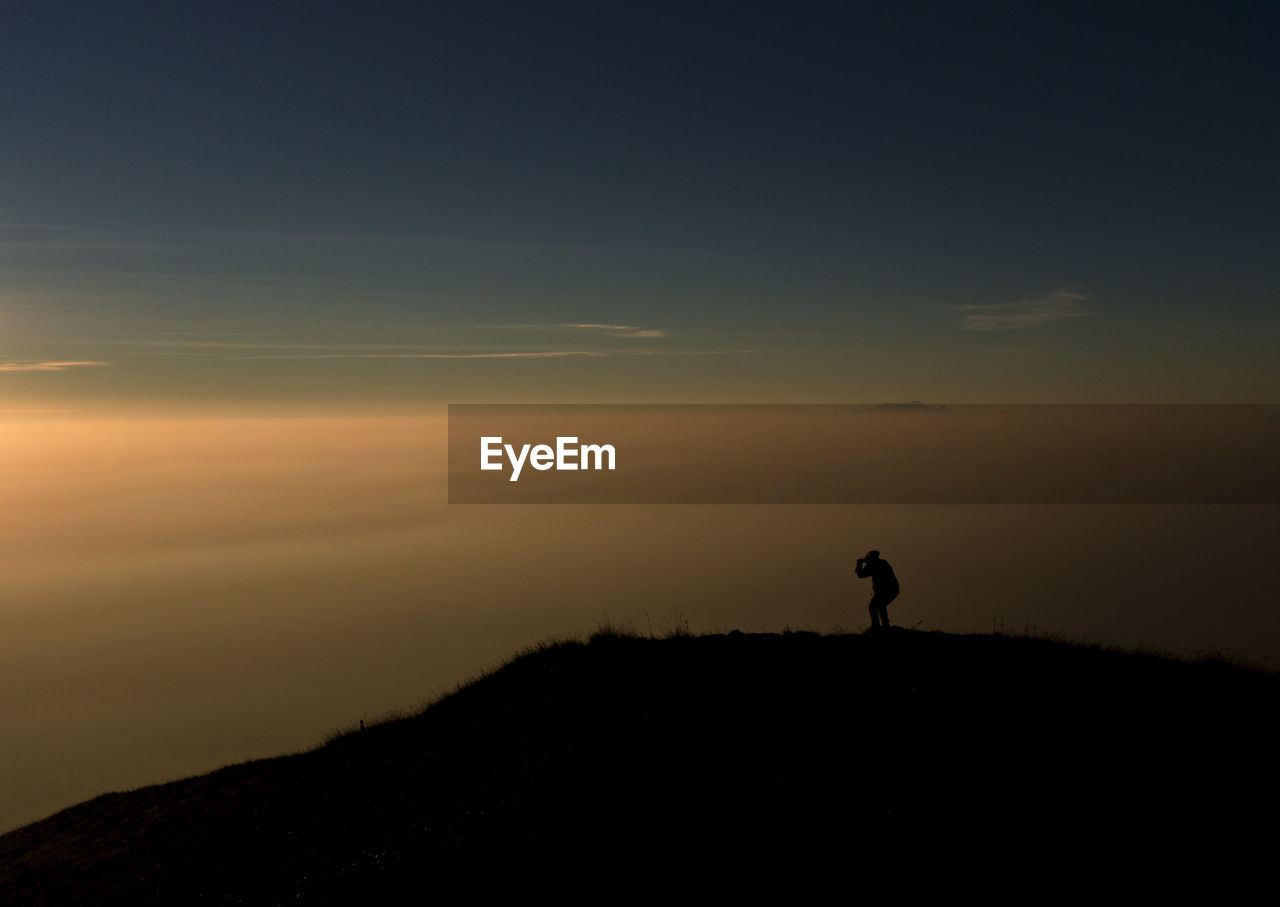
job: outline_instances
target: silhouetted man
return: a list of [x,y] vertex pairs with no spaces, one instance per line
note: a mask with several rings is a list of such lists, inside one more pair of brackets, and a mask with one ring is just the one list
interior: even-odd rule
[[877,629],[882,626],[886,629],[890,627],[887,611],[887,605],[896,598],[900,590],[898,581],[889,563],[881,558],[879,550],[870,550],[865,557],[857,560],[855,571],[857,577],[862,578],[870,577],[872,581],[872,595],[869,604],[872,629]]

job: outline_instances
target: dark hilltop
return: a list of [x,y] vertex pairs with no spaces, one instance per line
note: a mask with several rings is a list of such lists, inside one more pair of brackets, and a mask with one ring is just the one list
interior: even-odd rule
[[206,775],[94,799],[0,837],[0,902],[7,904],[391,904],[430,901],[462,886],[475,898],[497,890],[610,902],[635,889],[787,892],[801,903],[832,892],[843,900],[917,902],[942,896],[997,902],[1130,903],[1204,895],[1218,902],[1275,895],[1280,874],[1279,802],[1272,731],[1280,699],[1280,677],[1218,661],[1187,662],[1039,639],[894,630],[866,635],[732,634],[651,639],[603,631],[585,642],[545,643],[410,717],[339,735],[311,752],[230,766]]

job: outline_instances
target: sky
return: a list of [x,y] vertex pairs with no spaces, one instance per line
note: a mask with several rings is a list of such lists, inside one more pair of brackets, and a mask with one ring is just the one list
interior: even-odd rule
[[[536,642],[620,624],[646,633],[862,629],[868,590],[852,576],[853,558],[879,548],[903,581],[894,623],[955,632],[1031,632],[1187,654],[1212,649],[1272,665],[1279,652],[1276,485],[1280,171],[1280,9],[1273,4],[359,3],[15,3],[0,3],[0,514],[0,700],[8,744],[0,759],[0,831],[92,796],[315,745],[335,730],[437,697]],[[1113,411],[1105,422],[1127,451],[1152,449],[1152,482],[1172,492],[1131,506],[1093,497],[1049,506],[997,502],[686,506],[449,505],[447,403],[884,403],[966,404],[1268,404],[1236,414],[1248,432],[1196,432],[1204,411],[1161,438]],[[1105,436],[1085,450],[1025,436],[1031,477],[1080,476],[1112,455]],[[914,421],[903,433],[938,463],[938,502],[948,499],[950,451]],[[1185,473],[1201,461],[1214,469],[1202,484]],[[857,462],[891,460],[889,442]]]
[[1278,14],[1272,4],[1056,5],[655,3],[629,9],[587,4],[202,3],[6,4],[0,15],[0,113],[11,125],[0,145],[0,391],[13,409],[284,405],[411,406],[420,402],[607,401],[1274,402],[1276,395],[1276,271]]

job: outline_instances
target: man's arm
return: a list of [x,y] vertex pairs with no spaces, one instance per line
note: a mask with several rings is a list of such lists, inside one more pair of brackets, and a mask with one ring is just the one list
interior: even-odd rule
[[855,575],[860,578],[865,578],[870,575],[866,567],[867,562],[865,558],[859,558],[856,563],[855,570]]

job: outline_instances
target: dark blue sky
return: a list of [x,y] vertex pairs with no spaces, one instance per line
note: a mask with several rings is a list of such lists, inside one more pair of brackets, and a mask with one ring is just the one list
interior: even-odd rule
[[[403,344],[408,353],[455,349],[608,353],[534,366],[520,381],[562,395],[561,380],[603,380],[606,393],[670,392],[649,370],[656,359],[683,355],[690,393],[753,398],[773,387],[790,399],[904,396],[998,399],[1275,399],[1277,325],[1278,16],[1275,5],[891,4],[353,4],[27,4],[8,4],[0,15],[0,185],[1,361],[109,360],[93,381],[127,389],[130,360],[92,340],[159,344],[176,333],[308,344]],[[297,360],[294,386],[325,394],[325,373],[375,388],[365,359]],[[619,332],[552,330],[570,324],[634,325],[662,333],[642,355],[613,355]],[[506,376],[475,388],[501,399]],[[502,334],[483,329],[512,324],[545,326]],[[423,390],[407,373],[397,394]]]

